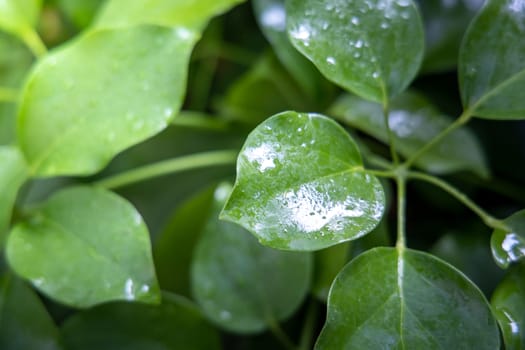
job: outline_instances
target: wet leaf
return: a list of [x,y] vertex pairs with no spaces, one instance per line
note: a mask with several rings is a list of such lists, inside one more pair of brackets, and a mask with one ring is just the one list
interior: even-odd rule
[[390,0],[350,1],[331,0],[327,1],[307,0],[292,0],[287,2],[288,19],[287,24],[288,32],[292,42],[298,50],[311,60],[328,79],[364,98],[385,104],[392,97],[404,90],[416,75],[423,57],[423,32],[421,20],[416,7],[412,0]]
[[520,350],[525,348],[525,281],[523,277],[525,274],[525,265],[519,264],[510,269],[507,276],[498,287],[494,293],[491,301],[495,315],[501,328],[506,350]]
[[36,24],[40,10],[42,0],[2,0],[0,3],[0,29],[11,33],[22,38],[28,35],[31,35],[27,33],[32,31],[32,27]]
[[4,234],[10,222],[12,210],[17,194],[20,188],[27,179],[27,168],[22,155],[16,147],[12,146],[0,146],[0,229],[0,242],[4,242]]
[[61,349],[58,332],[51,318],[37,295],[20,280],[9,274],[5,274],[0,279],[0,349],[5,350],[36,349],[41,350],[56,350]]
[[188,59],[196,37],[186,29],[171,29],[152,26],[140,26],[128,29],[94,31],[47,56],[39,62],[27,81],[18,118],[18,140],[31,168],[31,173],[37,176],[94,174],[103,167],[119,152],[158,133],[165,128],[180,108],[185,89]]
[[147,227],[134,207],[122,198],[106,190],[84,187],[75,187],[63,190],[57,193],[41,206],[33,216],[15,226],[7,241],[7,257],[10,265],[18,275],[31,281],[33,285],[51,297],[65,304],[77,307],[87,307],[103,302],[114,300],[134,300],[152,303],[158,302],[159,292],[154,270]]
[[465,276],[448,264],[428,254],[411,250],[399,250],[395,248],[376,248],[361,255],[348,264],[335,280],[329,295],[327,321],[316,344],[316,350],[329,349],[481,349],[500,349],[498,328],[485,297]]
[[65,344],[69,350],[122,350],[126,349],[141,350],[158,350],[173,349],[196,350],[220,350],[220,340],[218,332],[209,325],[194,305],[186,300],[172,295],[164,294],[162,304],[157,306],[153,306],[136,303],[127,303],[123,302],[104,304],[79,313],[68,319],[62,327],[62,332]]
[[510,227],[511,231],[509,232],[499,229],[494,230],[491,239],[492,254],[497,264],[502,268],[507,268],[509,265],[525,258],[525,209],[516,213],[504,220],[505,224]]
[[198,30],[202,30],[211,17],[225,12],[235,5],[245,0],[217,0],[183,1],[161,0],[109,0],[99,16],[95,24],[96,27],[111,27],[109,28],[132,26],[139,24],[155,24],[169,27],[178,25]]
[[525,5],[524,1],[508,0],[487,0],[485,6],[471,24],[463,41],[459,58],[459,80],[464,108],[477,117],[491,119],[525,119],[525,102],[522,92],[525,87],[525,41],[521,39],[525,36]]
[[385,202],[382,186],[374,176],[364,173],[361,158],[357,146],[347,133],[334,121],[321,115],[286,112],[274,116],[262,123],[248,136],[237,161],[237,177],[234,189],[221,215],[223,219],[238,223],[256,235],[261,243],[279,249],[304,250],[316,250],[361,237],[373,229],[382,218]]
[[[424,98],[414,92],[407,92],[392,100],[390,108],[389,122],[399,153],[406,158],[411,156],[426,144],[431,139],[442,131],[451,123],[451,119],[441,113]],[[489,171],[481,146],[473,133],[464,127],[453,131],[439,143],[419,158],[415,165],[428,171],[438,174],[444,174],[464,170],[469,170],[482,177],[488,177]],[[354,96],[344,95],[331,109],[331,113],[344,123],[361,130],[369,134],[383,142],[388,144],[388,135],[384,125],[383,109],[380,105],[366,101]]]
[[216,189],[214,207],[195,252],[191,270],[193,295],[205,313],[214,323],[227,330],[242,333],[249,333],[262,331],[273,323],[285,319],[295,312],[307,294],[310,284],[312,269],[312,257],[310,253],[288,252],[276,250],[260,245],[252,235],[239,226],[218,219],[218,215],[232,187],[228,185],[222,185]]

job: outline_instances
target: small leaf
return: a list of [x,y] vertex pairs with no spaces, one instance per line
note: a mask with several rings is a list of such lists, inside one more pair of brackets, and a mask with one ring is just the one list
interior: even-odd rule
[[521,210],[503,221],[511,229],[509,232],[499,229],[494,230],[491,239],[492,254],[497,264],[502,268],[507,268],[509,265],[525,258],[525,210]]
[[26,84],[18,117],[18,140],[34,175],[40,176],[93,174],[106,165],[109,160],[121,151],[158,133],[166,127],[180,107],[184,93],[188,59],[196,38],[193,33],[183,28],[171,29],[152,26],[140,26],[128,29],[94,31],[47,56],[37,64]]
[[525,265],[519,264],[510,268],[508,276],[503,280],[494,293],[491,301],[495,315],[501,328],[506,350],[521,350],[525,348],[525,281],[523,277],[525,274]]
[[11,266],[17,274],[30,281],[40,290],[60,302],[77,307],[87,307],[103,302],[114,300],[135,300],[152,303],[158,302],[159,291],[154,271],[147,228],[140,215],[131,204],[114,194],[105,190],[85,187],[76,187],[60,191],[52,197],[29,219],[15,226],[8,239],[7,246],[7,257]]
[[27,179],[27,168],[22,155],[16,147],[12,146],[0,146],[0,229],[0,240],[3,244],[4,238],[4,234],[10,222],[12,209],[14,203],[18,192],[20,188]]
[[385,104],[392,97],[404,90],[414,78],[421,63],[423,55],[423,32],[421,20],[416,7],[412,0],[330,1],[304,0],[292,0],[287,2],[288,19],[287,24],[288,32],[293,43],[298,50],[311,60],[328,79],[364,98]]
[[209,325],[193,304],[180,297],[164,294],[162,304],[157,306],[153,306],[136,303],[128,303],[122,302],[105,304],[79,313],[73,316],[66,321],[62,328],[64,342],[68,350],[118,350],[122,349],[147,350],[181,349],[188,350],[217,350],[221,348],[218,332]]
[[314,349],[464,349],[495,350],[500,349],[498,328],[487,302],[482,293],[465,276],[448,264],[428,254],[411,250],[399,250],[395,248],[376,248],[357,257],[342,270],[334,282],[329,295],[327,320]]
[[471,24],[463,41],[459,58],[459,80],[464,108],[477,117],[491,119],[525,119],[525,102],[522,92],[525,88],[525,41],[521,39],[525,36],[525,2],[516,0],[487,0],[485,6]]
[[0,29],[11,33],[21,38],[27,35],[28,31],[32,31],[32,27],[36,24],[40,10],[42,0],[2,0],[0,3]]
[[[450,119],[438,111],[424,97],[412,92],[407,92],[392,100],[390,107],[389,122],[398,152],[408,158],[421,148],[450,124]],[[464,170],[469,170],[482,177],[488,177],[489,171],[480,145],[475,136],[466,128],[459,128],[450,134],[418,159],[416,165],[428,171],[438,174],[444,174]],[[383,109],[380,105],[366,101],[354,96],[344,95],[331,109],[331,113],[343,122],[369,134],[383,142],[388,144],[388,135],[384,125]]]
[[0,277],[0,349],[5,350],[36,349],[41,350],[57,350],[61,349],[58,331],[42,303],[36,294],[21,281],[9,274]]
[[371,231],[379,222],[383,213],[385,202],[382,186],[376,178],[364,172],[358,148],[345,130],[332,120],[320,115],[285,112],[274,116],[262,123],[248,136],[237,161],[237,177],[234,189],[221,215],[224,219],[238,223],[256,235],[261,243],[279,249],[304,250],[316,250],[360,237]]
[[231,189],[230,185],[222,185],[216,189],[214,207],[195,252],[191,272],[194,296],[206,315],[215,323],[227,330],[242,333],[258,332],[267,328],[270,324],[287,318],[298,308],[308,292],[312,270],[312,257],[310,253],[287,252],[272,249],[261,245],[247,232],[239,226],[223,221],[219,221],[217,217],[224,202]]
[[155,24],[169,27],[178,25],[198,30],[202,30],[211,17],[225,12],[235,5],[245,0],[210,0],[188,1],[158,0],[109,0],[95,23],[95,27],[101,27],[110,28],[132,26],[139,24]]

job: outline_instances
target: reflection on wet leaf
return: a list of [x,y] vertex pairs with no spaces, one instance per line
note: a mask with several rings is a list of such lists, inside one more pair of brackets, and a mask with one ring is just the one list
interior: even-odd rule
[[493,232],[491,242],[492,253],[495,260],[498,265],[503,268],[507,268],[509,265],[525,258],[525,210],[516,213],[504,220],[504,223],[512,229],[508,232],[498,229]]

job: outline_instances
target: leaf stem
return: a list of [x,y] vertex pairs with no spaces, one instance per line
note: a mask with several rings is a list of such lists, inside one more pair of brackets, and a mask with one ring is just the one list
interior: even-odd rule
[[396,246],[401,252],[406,246],[406,190],[406,181],[405,174],[401,175],[398,175],[396,179],[397,189],[397,237]]
[[497,219],[489,214],[465,195],[465,194],[441,179],[434,176],[423,173],[417,172],[408,172],[408,177],[414,179],[424,181],[432,184],[440,188],[454,197],[479,216],[486,225],[494,229],[500,229],[505,231],[509,231],[511,229],[501,220]]
[[299,346],[299,350],[308,350],[312,349],[313,333],[315,328],[318,315],[318,308],[316,302],[316,300],[312,298],[309,303],[301,334]]
[[18,94],[19,94],[18,90],[6,87],[0,87],[0,102],[17,102],[18,100]]
[[47,48],[38,34],[33,28],[29,27],[24,32],[21,37],[23,41],[26,45],[31,51],[35,57],[39,59],[43,57],[47,52]]
[[385,127],[387,131],[388,141],[391,155],[394,165],[398,165],[399,163],[399,158],[397,154],[396,149],[395,140],[392,131],[390,127],[389,118],[389,106],[387,101],[383,105],[383,114]]
[[238,151],[234,150],[225,150],[221,151],[213,151],[189,155],[167,160],[137,168],[103,179],[94,183],[94,185],[109,189],[113,189],[161,176],[169,174],[199,168],[213,166],[234,164],[237,157]]
[[228,126],[228,122],[224,120],[218,119],[204,113],[196,111],[181,111],[174,119],[171,124],[175,126],[192,127],[203,129],[217,130],[218,131],[226,130]]
[[271,332],[275,337],[283,346],[285,349],[290,350],[298,350],[291,340],[281,327],[279,323],[272,319],[267,321],[267,324]]

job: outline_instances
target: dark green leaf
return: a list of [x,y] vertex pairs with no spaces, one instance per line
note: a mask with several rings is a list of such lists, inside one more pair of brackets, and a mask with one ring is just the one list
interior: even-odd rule
[[58,338],[58,332],[52,320],[36,294],[21,281],[7,273],[0,278],[0,348],[3,350],[19,350],[23,349],[54,350],[61,349]]
[[470,26],[461,47],[459,61],[459,78],[464,108],[477,117],[492,119],[525,119],[525,100],[522,93],[525,88],[525,41],[521,39],[525,38],[525,3],[518,0],[487,0],[486,4]]
[[114,194],[105,190],[85,187],[76,187],[60,191],[52,197],[30,218],[15,227],[8,238],[7,247],[8,261],[17,274],[30,281],[38,288],[51,297],[63,303],[78,307],[88,307],[98,303],[113,300],[135,300],[153,303],[158,302],[159,292],[154,270],[148,232],[140,215],[131,204]]
[[375,177],[365,173],[357,146],[347,133],[335,121],[320,115],[285,112],[274,116],[259,125],[248,137],[240,153],[237,164],[237,177],[234,189],[221,215],[224,219],[238,223],[256,235],[261,243],[278,249],[307,250],[316,250],[361,237],[373,229],[381,219],[384,208],[384,193],[381,185]]
[[218,333],[206,322],[194,305],[182,298],[165,294],[161,305],[155,306],[122,302],[105,304],[86,311],[81,312],[67,320],[62,328],[62,332],[65,344],[69,350],[164,350],[173,349],[196,350],[215,350],[220,349],[220,341]]
[[496,350],[500,348],[498,329],[488,304],[482,293],[465,276],[448,264],[428,254],[411,250],[391,248],[376,248],[361,255],[347,265],[334,282],[329,295],[327,320],[316,345],[316,350],[329,349],[486,349]]
[[[389,122],[398,151],[405,157],[409,157],[420,149],[449,125],[451,121],[449,117],[445,116],[421,96],[412,92],[407,92],[393,99],[390,107]],[[482,177],[488,177],[489,171],[480,145],[474,135],[467,128],[460,128],[451,133],[417,160],[416,165],[428,171],[439,174],[444,174],[464,170],[469,170]],[[383,142],[388,144],[388,135],[384,123],[383,110],[381,105],[366,101],[354,96],[346,95],[332,107],[331,112],[344,123],[368,133]]]
[[511,230],[508,232],[497,228],[492,234],[491,241],[492,254],[497,264],[503,268],[507,268],[512,263],[516,262],[525,258],[525,210],[521,210],[503,221]]
[[289,0],[287,4],[288,19],[287,24],[289,34],[293,43],[299,51],[309,58],[328,79],[365,98],[385,104],[390,98],[404,90],[415,76],[423,58],[423,32],[421,20],[416,7],[412,0],[387,0],[349,1],[331,0],[327,1],[307,0]]
[[298,308],[308,292],[312,270],[312,257],[310,253],[287,252],[276,250],[260,245],[249,232],[236,225],[218,219],[218,215],[231,189],[230,185],[222,185],[215,191],[215,205],[200,241],[197,245],[191,270],[193,292],[196,299],[211,320],[227,330],[244,333],[261,331],[277,321],[287,318]]
[[491,301],[495,315],[501,327],[506,350],[521,350],[525,348],[525,281],[523,277],[525,276],[525,265],[519,264],[511,268],[507,276],[494,293]]
[[26,85],[18,120],[18,141],[31,167],[32,174],[39,176],[92,174],[101,169],[114,156],[121,151],[158,133],[171,121],[180,107],[184,93],[188,59],[196,38],[193,33],[184,28],[172,29],[153,26],[141,26],[128,29],[95,31],[45,57],[33,71]]
[[2,0],[0,3],[0,29],[11,33],[22,38],[28,35],[28,32],[32,31],[32,27],[36,24],[40,10],[42,0]]

